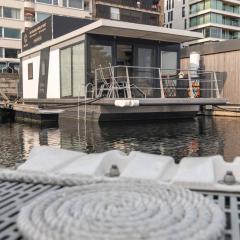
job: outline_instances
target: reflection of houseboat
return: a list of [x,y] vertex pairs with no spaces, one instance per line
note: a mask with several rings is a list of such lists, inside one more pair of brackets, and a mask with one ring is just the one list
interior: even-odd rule
[[[19,85],[19,92],[25,102],[38,103],[77,103],[77,98],[93,97],[94,98],[102,98],[88,106],[87,113],[92,118],[101,120],[134,118],[142,118],[176,117],[180,112],[180,116],[191,116],[197,112],[200,104],[224,103],[217,93],[216,81],[215,88],[210,91],[215,91],[211,98],[196,99],[190,94],[190,98],[181,94],[176,94],[179,90],[187,92],[192,89],[191,74],[186,74],[187,78],[181,79],[184,84],[179,84],[180,78],[177,77],[179,72],[179,57],[180,43],[203,37],[199,33],[124,22],[105,20],[92,21],[52,16],[23,34],[23,51],[20,55],[22,66],[22,78]],[[138,101],[138,107],[132,108],[116,108],[115,98],[134,99]],[[76,110],[72,109],[73,116],[77,117]],[[91,92],[86,96],[86,91]],[[69,111],[64,111],[70,116]],[[62,28],[58,28],[60,23]]]

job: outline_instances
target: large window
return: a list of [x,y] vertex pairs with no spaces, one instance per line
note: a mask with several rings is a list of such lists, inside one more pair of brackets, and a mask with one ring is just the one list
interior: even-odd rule
[[78,8],[83,9],[84,7],[84,1],[82,0],[68,0],[69,2],[69,7],[76,8]]
[[177,66],[177,56],[178,56],[177,52],[169,51],[162,51],[161,54],[161,63],[162,73],[165,74],[176,74]]
[[3,17],[7,18],[20,19],[20,9],[5,7],[3,7]]
[[94,70],[100,66],[105,67],[109,65],[109,63],[112,63],[112,48],[111,46],[99,45],[91,45],[90,56],[91,54],[91,73],[94,74]]
[[21,30],[19,29],[8,28],[4,28],[4,37],[7,38],[20,39],[21,37]]
[[61,97],[76,97],[81,96],[82,98],[85,94],[85,66],[84,43],[81,43],[71,47],[61,50],[60,56],[61,66]]
[[52,0],[36,0],[36,2],[48,4],[52,4]]
[[64,97],[70,96],[72,95],[71,82],[72,76],[71,67],[72,63],[71,54],[71,48],[66,48],[68,49],[61,50],[61,96]]
[[17,58],[19,53],[20,53],[20,50],[18,49],[5,48],[5,58]]
[[85,67],[84,48],[84,43],[73,46],[72,51],[72,71],[73,89],[73,97],[82,96],[86,95],[85,94]]

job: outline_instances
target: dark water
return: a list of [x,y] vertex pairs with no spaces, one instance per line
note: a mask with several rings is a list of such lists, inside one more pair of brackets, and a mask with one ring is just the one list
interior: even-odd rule
[[226,161],[232,161],[238,154],[240,157],[240,118],[208,117],[198,117],[191,120],[178,120],[158,122],[139,122],[107,123],[103,124],[91,123],[86,124],[82,123],[78,124],[69,120],[61,123],[59,127],[50,128],[46,128],[16,123],[11,123],[0,124],[0,167],[13,167],[26,160],[32,147],[42,145],[46,145],[90,153],[93,152],[101,152],[113,149],[118,149],[125,152],[129,152],[135,150],[150,153],[169,155],[174,157],[178,162],[182,157],[189,156],[203,156],[219,154],[223,155]]

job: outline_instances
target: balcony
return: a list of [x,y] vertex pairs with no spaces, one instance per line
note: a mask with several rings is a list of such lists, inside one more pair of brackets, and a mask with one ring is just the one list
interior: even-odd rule
[[158,12],[160,8],[160,1],[158,0],[96,0],[96,5],[98,2],[119,5],[123,6],[136,8],[150,11],[154,11]]

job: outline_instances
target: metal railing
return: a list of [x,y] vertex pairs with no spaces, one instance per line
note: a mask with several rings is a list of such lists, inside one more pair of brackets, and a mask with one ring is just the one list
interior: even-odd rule
[[189,70],[179,69],[164,69],[153,67],[125,66],[113,66],[109,65],[108,67],[100,67],[95,70],[94,97],[117,98],[126,98],[130,99],[135,98],[220,98],[219,83],[216,73],[211,71],[199,71],[188,69]]

